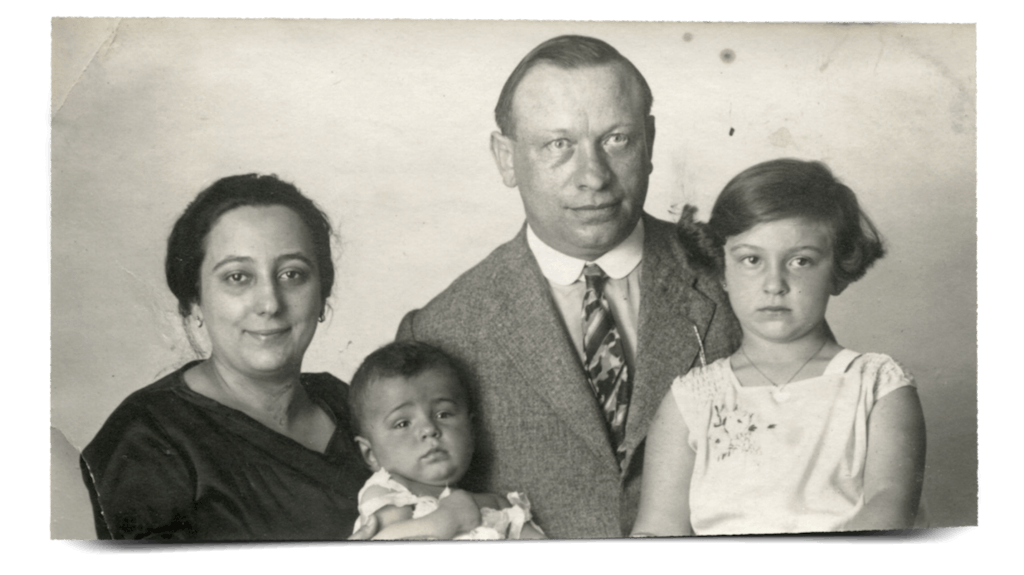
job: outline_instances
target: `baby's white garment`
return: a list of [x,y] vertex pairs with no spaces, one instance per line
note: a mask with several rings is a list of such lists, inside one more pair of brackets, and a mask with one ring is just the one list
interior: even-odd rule
[[670,390],[689,430],[689,446],[697,453],[690,488],[691,524],[696,534],[796,533],[838,530],[863,507],[863,474],[867,451],[867,424],[872,408],[881,397],[902,386],[915,386],[912,376],[888,355],[841,350],[831,361],[822,376],[790,383],[780,390],[772,386],[742,387],[733,371],[728,357],[677,378]]
[[[368,479],[358,494],[360,515],[355,524],[353,532],[361,528],[372,514],[382,508],[391,505],[398,507],[413,506],[413,519],[428,515],[437,509],[439,500],[449,495],[450,491],[447,487],[437,499],[427,496],[416,496],[403,485],[394,480],[386,470],[381,468]],[[536,530],[541,531],[531,520],[530,504],[526,496],[516,492],[509,492],[506,497],[512,506],[504,509],[481,508],[481,525],[471,531],[457,535],[454,540],[492,540],[519,539],[523,526],[529,522]],[[388,492],[364,501],[364,494],[370,486],[384,487]]]

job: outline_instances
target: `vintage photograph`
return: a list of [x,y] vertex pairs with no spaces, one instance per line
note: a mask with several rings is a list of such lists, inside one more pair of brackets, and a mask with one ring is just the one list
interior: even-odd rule
[[572,539],[877,532],[879,538],[978,524],[977,39],[973,24],[894,24],[138,18],[54,18],[52,22],[51,221],[50,537],[63,540],[313,541],[437,539]]

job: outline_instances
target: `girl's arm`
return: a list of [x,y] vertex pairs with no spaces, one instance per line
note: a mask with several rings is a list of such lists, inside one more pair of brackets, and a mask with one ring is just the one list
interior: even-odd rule
[[911,528],[914,524],[922,490],[925,455],[925,427],[922,409],[915,387],[905,386],[894,390],[877,401],[870,415],[868,424],[867,455],[864,473],[864,507],[844,528],[848,530],[883,530]]
[[413,510],[411,506],[386,506],[374,513],[381,527],[380,531],[372,538],[376,540],[417,539],[451,539],[457,534],[471,530],[479,525],[481,521],[479,509],[471,493],[462,490],[452,490],[451,494],[439,501],[437,510],[423,517],[412,519]]
[[631,533],[632,537],[691,535],[689,497],[690,483],[695,461],[695,454],[688,444],[689,431],[676,405],[674,397],[670,390],[663,400],[651,424],[646,440],[638,517]]

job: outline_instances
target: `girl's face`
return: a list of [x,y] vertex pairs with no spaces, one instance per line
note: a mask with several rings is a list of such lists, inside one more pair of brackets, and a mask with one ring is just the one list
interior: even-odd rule
[[755,337],[767,342],[788,343],[813,334],[823,324],[829,297],[833,292],[833,255],[830,230],[827,225],[804,218],[790,218],[759,224],[738,235],[727,238],[724,248],[725,256],[724,284],[734,312],[743,328],[745,338]]
[[303,356],[317,328],[317,320],[324,304],[320,288],[319,272],[310,235],[298,215],[289,208],[274,205],[239,207],[225,213],[215,223],[205,241],[206,253],[200,269],[200,301],[196,307],[207,327],[212,347],[211,358],[224,368],[255,379],[297,373],[300,369]]
[[417,495],[439,496],[445,486],[454,485],[467,472],[473,453],[473,438],[467,399],[451,370],[446,368],[432,368],[410,377],[387,377],[373,382],[364,402],[365,424],[363,434],[356,438],[364,458],[374,470],[383,467],[400,483]]

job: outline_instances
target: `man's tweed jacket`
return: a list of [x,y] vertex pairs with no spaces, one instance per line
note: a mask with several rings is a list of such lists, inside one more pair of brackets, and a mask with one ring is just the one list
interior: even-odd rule
[[477,430],[476,451],[471,471],[459,486],[470,490],[500,493],[523,491],[533,504],[534,517],[550,538],[607,538],[628,535],[637,514],[643,458],[643,441],[653,414],[675,378],[699,363],[699,345],[694,326],[700,334],[708,363],[733,352],[739,342],[739,328],[718,281],[692,270],[672,225],[644,214],[645,236],[641,274],[641,294],[632,398],[627,418],[625,472],[620,471],[609,440],[607,428],[574,347],[564,329],[546,282],[526,242],[525,226],[513,240],[501,246],[425,306],[406,315],[399,328],[398,339],[413,339],[437,345],[455,358],[465,372],[473,394]]

